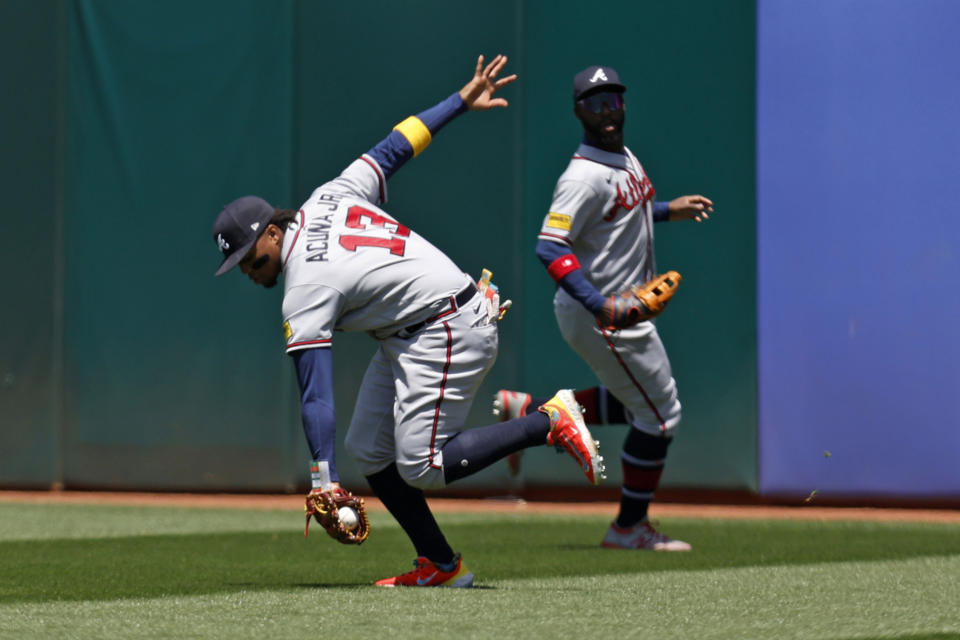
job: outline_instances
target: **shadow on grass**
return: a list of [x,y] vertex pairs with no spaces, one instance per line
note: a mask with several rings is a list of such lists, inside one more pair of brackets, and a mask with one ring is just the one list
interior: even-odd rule
[[[371,583],[365,582],[352,585],[348,585],[329,583],[318,583],[291,585],[292,587],[310,590],[327,590],[331,589],[352,590],[371,587]],[[475,585],[469,588],[475,590],[496,590],[496,587],[489,585]],[[380,589],[388,590],[394,587],[377,587]],[[405,589],[408,587],[395,587],[399,589]]]
[[[0,542],[0,602],[142,598],[276,589],[357,589],[370,587],[376,579],[408,570],[415,553],[400,529],[377,529],[363,546],[340,545],[321,534],[306,539],[299,533],[236,533],[89,539]],[[529,523],[492,520],[486,523],[445,523],[438,517],[452,546],[461,551],[480,582],[503,579],[636,573],[652,571],[687,571],[734,567],[900,559],[913,557],[960,554],[960,532],[956,526],[885,523],[675,520],[664,522],[661,528],[672,537],[692,542],[694,550],[688,553],[659,553],[603,550],[598,545],[608,523],[606,518],[530,519]]]
[[[292,588],[308,590],[329,590],[333,589],[346,591],[362,589],[370,586],[370,582],[358,582],[351,584],[317,582],[319,583],[305,583],[288,585]],[[262,585],[244,585],[248,589],[257,589],[262,588]]]

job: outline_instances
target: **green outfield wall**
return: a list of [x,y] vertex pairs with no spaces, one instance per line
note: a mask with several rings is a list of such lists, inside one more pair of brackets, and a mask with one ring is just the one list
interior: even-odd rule
[[[300,1],[117,2],[65,0],[51,3],[0,2],[6,84],[22,88],[3,104],[3,183],[12,205],[2,213],[4,253],[28,268],[4,285],[0,355],[0,481],[3,485],[216,490],[293,490],[305,482],[308,453],[300,428],[296,386],[280,330],[280,292],[255,288],[237,273],[214,279],[218,256],[210,237],[211,221],[225,202],[252,192],[280,205],[297,206],[317,187],[386,135],[396,122],[444,98],[468,80],[477,53],[506,52],[521,81],[505,90],[510,109],[459,117],[390,182],[388,211],[432,241],[472,274],[487,266],[514,307],[501,326],[501,354],[472,410],[470,426],[491,422],[488,398],[500,387],[524,388],[539,394],[594,384],[593,377],[561,340],[552,312],[552,284],[534,255],[535,238],[555,181],[581,137],[569,102],[572,75],[587,64],[612,64],[628,86],[627,141],[651,176],[660,199],[697,191],[714,198],[718,210],[711,224],[657,225],[658,262],[685,274],[681,292],[659,323],[680,387],[685,417],[664,478],[664,487],[756,488],[756,382],[754,144],[755,8],[753,2],[613,2],[601,18],[580,2],[486,2],[481,10],[437,0],[349,4]],[[546,448],[529,453],[522,479],[510,479],[502,463],[464,481],[462,487],[582,484],[574,465]],[[336,410],[342,428],[349,422],[357,386],[376,343],[364,335],[337,335],[334,344]],[[598,430],[616,487],[622,425]],[[339,466],[345,483],[362,487],[362,480],[341,448]]]
[[0,148],[0,182],[4,196],[0,222],[0,249],[9,269],[0,289],[0,424],[0,483],[43,485],[58,479],[63,451],[60,443],[62,371],[63,227],[63,127],[65,90],[63,68],[66,55],[64,2],[35,3],[28,0],[0,1],[0,81],[7,89],[0,104],[0,126],[3,132]]

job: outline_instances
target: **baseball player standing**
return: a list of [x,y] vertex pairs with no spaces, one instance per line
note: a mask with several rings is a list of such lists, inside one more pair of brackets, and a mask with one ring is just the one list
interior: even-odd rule
[[240,198],[227,205],[216,219],[213,236],[224,257],[217,276],[236,266],[256,284],[272,288],[283,274],[284,290],[282,309],[287,353],[292,356],[300,386],[303,427],[311,451],[313,492],[343,497],[335,460],[332,345],[335,331],[366,331],[380,343],[363,377],[345,444],[374,492],[407,533],[417,553],[413,571],[375,582],[382,586],[472,586],[473,575],[445,539],[424,498],[423,489],[438,488],[479,471],[508,454],[529,446],[548,444],[562,447],[575,458],[590,482],[598,483],[604,467],[570,390],[562,390],[529,415],[508,422],[462,430],[476,392],[497,357],[499,301],[489,302],[474,281],[431,243],[378,207],[387,201],[386,180],[409,159],[423,151],[444,125],[464,111],[508,106],[493,93],[516,79],[515,75],[497,79],[508,58],[499,55],[485,67],[480,55],[471,81],[434,107],[401,121],[387,137],[349,165],[339,176],[317,188],[298,211],[277,209],[254,195]]
[[[646,321],[614,331],[624,301],[617,294],[631,286],[652,280],[656,272],[652,223],[681,220],[705,221],[713,210],[711,200],[699,195],[682,196],[667,203],[654,202],[655,190],[636,157],[623,143],[626,89],[613,68],[593,65],[574,76],[574,113],[584,128],[584,138],[555,187],[552,203],[538,235],[537,254],[558,286],[554,300],[555,313],[563,338],[589,365],[602,385],[575,393],[588,424],[630,424],[622,453],[623,481],[619,513],[602,540],[603,547],[683,552],[692,548],[687,543],[667,537],[652,526],[646,515],[663,470],[667,452],[682,414],[669,360],[654,323]],[[504,420],[534,411],[537,405],[528,393],[502,390],[495,396],[494,411]],[[519,454],[512,455],[512,470],[518,470]]]

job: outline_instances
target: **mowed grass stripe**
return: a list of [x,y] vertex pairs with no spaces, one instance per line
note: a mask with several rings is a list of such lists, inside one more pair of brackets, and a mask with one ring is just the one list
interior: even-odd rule
[[[48,600],[106,600],[264,590],[362,587],[379,578],[407,570],[415,552],[387,514],[376,514],[372,537],[361,547],[342,546],[330,540],[318,526],[306,541],[300,532],[301,519],[293,529],[286,513],[269,516],[282,523],[282,530],[214,532],[71,539],[9,540],[0,543],[0,602],[38,602]],[[607,518],[592,516],[563,517],[538,515],[440,514],[439,518],[453,546],[462,553],[482,584],[505,579],[575,577],[687,571],[740,567],[899,559],[914,557],[960,554],[960,527],[952,525],[846,522],[752,521],[681,519],[663,521],[664,530],[695,545],[694,553],[665,554],[602,550],[597,546],[607,525]],[[213,526],[224,510],[181,510],[182,529]],[[72,521],[78,529],[91,526],[78,511]],[[140,527],[142,512],[128,507],[130,518]],[[103,514],[95,508],[89,515],[94,519]],[[275,526],[273,519],[257,524]]]
[[909,640],[954,638],[960,635],[956,606],[960,556],[932,556],[901,560],[851,562],[616,574],[487,580],[475,590],[382,589],[366,586],[320,586],[111,601],[18,603],[0,605],[0,638],[129,638],[166,637],[189,638],[301,638],[320,629],[350,637],[424,638],[425,634],[464,638],[572,638],[744,639],[759,638],[797,639],[894,638]]
[[280,531],[294,529],[303,522],[303,516],[295,511],[179,508],[146,506],[140,507],[109,505],[0,503],[0,541],[15,540],[40,540],[113,537],[166,534],[218,532]]

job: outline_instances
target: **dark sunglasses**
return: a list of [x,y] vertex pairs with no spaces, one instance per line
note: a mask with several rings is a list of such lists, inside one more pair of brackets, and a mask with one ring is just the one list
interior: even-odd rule
[[269,254],[264,254],[251,263],[250,268],[252,270],[257,270],[265,265],[269,260]]
[[616,111],[622,109],[624,105],[623,96],[619,93],[603,92],[591,95],[578,101],[583,108],[591,113],[598,114],[602,113],[605,104],[610,111]]

